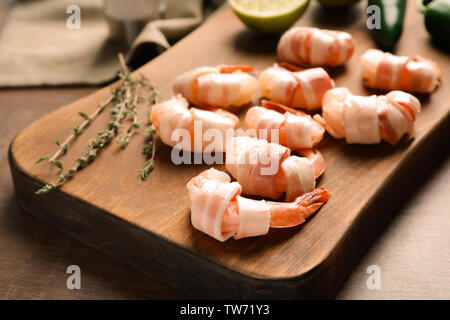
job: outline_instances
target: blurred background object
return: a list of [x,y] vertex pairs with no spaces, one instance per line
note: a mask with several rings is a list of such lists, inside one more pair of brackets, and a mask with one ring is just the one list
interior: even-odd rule
[[423,13],[425,25],[427,30],[434,40],[450,48],[450,0],[417,0],[417,5],[420,11]]
[[166,8],[166,0],[130,0],[126,1],[120,0],[104,0],[104,11],[110,31],[110,38],[119,42],[123,42],[128,45],[131,45],[134,40],[148,22],[162,17]]
[[[76,5],[70,0],[36,0],[32,1],[18,0],[13,3],[0,37],[0,87],[58,85],[104,84],[113,80],[119,67],[117,57],[118,52],[124,52],[128,63],[135,68],[155,57],[201,24],[209,13],[213,12],[223,1],[219,0],[131,0],[127,1],[115,0],[77,0]],[[79,6],[79,28],[69,28],[70,22],[77,18],[75,11],[68,10]]]
[[[377,6],[380,11],[380,27],[372,30],[372,34],[376,42],[380,48],[386,51],[393,51],[397,43],[401,36],[403,29],[403,25],[406,8],[406,0],[368,0],[368,9],[372,6]],[[367,13],[369,14],[369,9]]]
[[331,8],[341,8],[349,6],[354,4],[361,0],[319,0],[317,1],[323,5],[323,6]]

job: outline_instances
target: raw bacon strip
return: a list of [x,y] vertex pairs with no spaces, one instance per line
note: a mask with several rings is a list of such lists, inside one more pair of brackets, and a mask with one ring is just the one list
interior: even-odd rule
[[191,216],[191,222],[195,228],[222,242],[232,237],[236,239],[264,235],[268,232],[270,227],[275,228],[284,228],[293,227],[305,222],[305,220],[320,208],[330,197],[329,192],[322,188],[314,190],[296,198],[293,202],[276,202],[248,199],[240,195],[241,189],[237,182],[230,182],[230,178],[227,174],[212,168],[201,173],[189,181],[187,185],[190,200]]
[[274,66],[266,69],[260,73],[259,78],[259,85],[262,95],[274,101],[276,101],[285,105],[289,105],[291,101],[298,83],[297,79],[286,69],[280,67],[275,63]]
[[315,186],[315,172],[313,167],[308,159],[303,157],[291,156],[281,163],[282,171],[286,179],[286,193],[285,202],[293,201],[297,197],[310,191],[314,190]]
[[[236,129],[239,123],[239,118],[234,114],[222,109],[210,110],[205,110],[194,108],[188,108],[188,101],[180,95],[178,95],[170,99],[155,105],[152,110],[150,117],[163,143],[167,145],[188,151],[203,152],[224,152],[226,147],[227,130],[232,130]],[[224,139],[215,140],[220,138]]]
[[286,119],[285,125],[286,139],[286,145],[292,149],[307,148],[312,148],[314,143],[313,144],[312,134],[313,126],[315,126],[315,123],[309,115],[304,117],[294,115],[288,112],[284,114]]
[[180,75],[176,78],[173,86],[173,90],[175,94],[181,93],[188,101],[193,101],[197,99],[198,93],[198,86],[197,79],[203,75],[212,74],[217,74],[221,73],[216,68],[212,67],[201,67],[188,71]]
[[[285,122],[285,116],[278,112],[261,107],[256,106],[250,108],[247,112],[245,118],[245,123],[247,128],[254,130],[254,136],[268,141],[278,143],[284,145],[281,140],[286,140],[278,135],[281,129]],[[278,138],[276,141],[272,141],[272,137],[273,133]]]
[[350,34],[345,32],[305,27],[294,27],[285,32],[280,39],[277,50],[279,58],[283,61],[296,64],[310,66],[336,66],[341,65],[350,59],[353,54],[355,47],[353,39]]
[[344,105],[347,98],[350,93],[347,88],[336,88],[329,91],[324,97],[323,102],[322,115],[324,122],[322,124],[326,129],[333,137],[337,139],[341,139],[345,137]]
[[237,233],[233,236],[236,240],[241,238],[264,235],[269,231],[270,221],[270,209],[265,201],[256,201],[239,196],[238,195],[237,200],[239,211],[239,225]]
[[[313,120],[311,116],[304,113],[299,113],[293,110],[294,113],[287,111],[283,114],[279,112],[262,107],[256,106],[249,109],[245,117],[245,124],[248,129],[253,129],[256,137],[283,145],[293,150],[304,148],[311,148],[319,142],[320,142],[324,134],[324,130],[322,126]],[[263,106],[271,107],[274,103],[267,101],[263,101]],[[275,141],[273,139],[273,134],[278,139]]]
[[262,196],[277,199],[281,197],[284,191],[278,191],[275,187],[275,177],[278,172],[281,162],[290,155],[290,150],[283,146],[273,143],[268,143],[266,140],[256,139],[248,137],[233,137],[230,147],[232,148],[227,147],[226,160],[226,165],[228,170],[233,176],[242,186],[244,193],[248,194]]
[[219,107],[224,108],[235,107],[239,107],[248,103],[252,100],[254,92],[257,86],[256,78],[245,72],[253,70],[253,67],[245,66],[220,65],[215,67],[201,67],[194,69],[182,74],[175,79],[173,87],[174,94],[181,94],[190,102],[197,105],[207,107]]
[[290,156],[290,149],[274,143],[270,143],[265,140],[250,138],[252,137],[234,137],[229,148],[227,148],[226,159],[226,165],[227,169],[231,174],[242,186],[243,192],[247,194],[261,196],[275,199],[279,199],[286,192],[286,201],[292,201],[298,196],[314,189],[316,176],[313,164],[309,159],[295,156]]
[[396,144],[400,139],[405,132],[410,132],[412,128],[411,127],[412,122],[407,119],[401,111],[391,103],[387,102],[387,97],[383,96],[378,97],[377,103],[378,109],[378,116],[380,123],[380,134],[382,139],[392,144]]
[[374,49],[370,49],[365,52],[361,58],[362,76],[364,84],[371,88],[386,90],[401,90],[411,92],[428,93],[434,91],[439,83],[440,78],[442,73],[436,63],[419,56],[415,56],[411,58],[404,56],[397,56]]
[[189,193],[192,225],[197,229],[207,234],[220,241],[225,241],[235,234],[231,233],[223,234],[221,226],[224,213],[232,198],[241,193],[241,186],[235,182],[230,182],[230,177],[225,173],[214,169],[210,169],[203,172],[198,176],[188,182],[187,187]]
[[349,95],[344,105],[345,136],[347,143],[352,144],[358,143],[359,144],[375,144],[381,142],[378,120],[376,96],[364,97]]
[[411,121],[415,121],[417,116],[421,110],[421,105],[419,100],[412,95],[401,91],[392,91],[386,95],[386,96],[391,103],[392,103],[398,108],[404,112],[405,117],[407,113],[411,117]]
[[[264,97],[287,106],[297,108],[302,108],[308,110],[313,110],[321,107],[323,97],[326,92],[334,87],[334,82],[323,68],[315,68],[304,70],[289,70],[276,65],[267,69],[262,72],[259,77],[259,83],[260,89]],[[290,69],[297,69],[291,66]]]
[[[179,142],[172,140],[172,136],[175,131],[187,130],[190,133],[193,129],[193,118],[191,113],[188,108],[188,102],[182,96],[176,96],[171,99],[167,100],[156,105],[152,108],[151,120],[159,134],[159,136],[163,143],[170,146],[174,146]],[[187,140],[185,147],[186,151],[191,149],[191,143]]]
[[354,96],[345,88],[337,88],[327,92],[324,98],[324,104],[322,117],[318,115],[314,117],[317,121],[321,122],[327,131],[333,136],[338,139],[346,138],[347,143],[371,144],[378,143],[382,139],[393,145],[397,144],[402,137],[408,133],[412,133],[414,121],[420,112],[421,106],[419,100],[413,96],[407,93],[399,91],[393,91],[384,96],[374,96],[366,97]]

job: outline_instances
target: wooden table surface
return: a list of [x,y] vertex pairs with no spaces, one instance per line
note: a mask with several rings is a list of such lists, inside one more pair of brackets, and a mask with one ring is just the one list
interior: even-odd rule
[[[10,142],[16,133],[36,119],[63,105],[95,91],[97,88],[70,88],[0,89],[0,109],[4,120],[0,130],[0,158],[4,164],[0,169],[0,299],[166,299],[187,297],[155,279],[143,275],[108,256],[79,243],[22,211],[17,205],[7,162],[7,150]],[[446,157],[407,200],[356,267],[337,296],[338,299],[395,299],[399,298],[450,299],[450,188],[450,158]],[[81,290],[68,290],[66,286],[66,267],[74,264],[81,267]],[[370,265],[377,265],[381,272],[381,290],[369,290],[366,284],[369,275],[365,272]],[[5,22],[7,1],[0,0],[0,31]]]

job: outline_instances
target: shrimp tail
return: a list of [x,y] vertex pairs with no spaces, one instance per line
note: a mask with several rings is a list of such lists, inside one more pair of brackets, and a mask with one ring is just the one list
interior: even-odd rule
[[320,188],[304,194],[296,198],[294,202],[288,203],[276,203],[272,202],[268,203],[271,208],[270,211],[270,228],[288,228],[297,226],[304,223],[308,217],[318,211],[323,204],[327,202],[330,197],[330,193],[324,188]]
[[303,111],[297,110],[286,106],[280,103],[270,100],[263,99],[261,102],[261,106],[262,106],[267,109],[273,110],[279,112],[289,112],[293,114],[300,115],[307,115]]
[[329,192],[324,188],[319,188],[307,193],[300,196],[296,198],[295,202],[303,209],[303,215],[305,219],[307,218],[319,209],[322,205],[328,201],[331,196],[330,192]]
[[285,62],[281,62],[277,64],[283,68],[287,69],[294,72],[303,71],[307,69],[294,65],[290,63]]
[[316,179],[317,178],[322,175],[326,168],[326,163],[322,155],[319,150],[315,149],[297,149],[296,152],[300,155],[307,158],[311,163],[314,169],[315,175]]
[[249,72],[253,71],[254,69],[254,67],[253,66],[245,65],[220,65],[218,68],[220,73],[232,73],[236,71]]

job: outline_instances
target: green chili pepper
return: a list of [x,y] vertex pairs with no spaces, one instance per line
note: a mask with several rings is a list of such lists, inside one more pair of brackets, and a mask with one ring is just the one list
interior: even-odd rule
[[432,37],[437,40],[444,44],[449,45],[450,39],[450,0],[418,0],[417,5],[419,9],[424,15],[425,25],[427,30]]
[[394,48],[401,35],[403,27],[403,22],[406,9],[406,0],[368,0],[368,6],[374,5],[380,7],[380,28],[373,29],[373,35],[378,45],[384,49],[389,50]]

